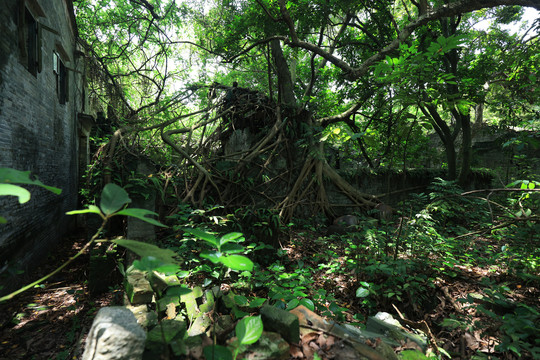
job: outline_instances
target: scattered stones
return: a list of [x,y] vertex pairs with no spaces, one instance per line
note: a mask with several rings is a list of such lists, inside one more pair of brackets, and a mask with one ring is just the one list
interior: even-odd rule
[[[126,289],[129,301],[153,303],[162,316],[168,317],[157,324],[158,314],[154,311],[148,312],[147,305],[129,307],[137,316],[139,323],[149,329],[146,351],[154,357],[167,349],[177,356],[200,356],[206,346],[211,345],[216,339],[218,344],[228,343],[235,334],[236,321],[259,310],[264,328],[263,334],[257,342],[249,346],[244,354],[245,358],[262,359],[284,359],[293,356],[313,357],[315,352],[324,357],[344,359],[397,360],[394,348],[401,347],[405,343],[414,345],[415,349],[425,351],[427,344],[425,337],[410,333],[402,328],[399,322],[386,313],[380,313],[368,320],[367,329],[363,329],[347,324],[339,324],[325,319],[302,305],[289,312],[266,304],[259,309],[257,305],[252,306],[247,299],[243,300],[232,291],[222,292],[219,288],[203,291],[201,287],[195,287],[187,294],[174,288],[183,286],[177,277],[154,273],[151,277],[152,288],[143,273],[136,271],[128,273]],[[153,301],[152,289],[162,297]],[[217,313],[230,314],[215,317]],[[154,314],[151,320],[149,314]]]

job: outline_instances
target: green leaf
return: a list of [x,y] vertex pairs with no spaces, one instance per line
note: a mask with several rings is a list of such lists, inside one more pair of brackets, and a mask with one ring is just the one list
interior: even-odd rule
[[110,215],[121,209],[124,205],[131,202],[128,193],[124,189],[117,185],[112,183],[108,183],[104,188],[101,195],[100,206],[101,209],[105,215]]
[[356,291],[356,297],[363,298],[367,297],[369,294],[369,290],[363,287],[359,287]]
[[158,216],[158,214],[149,210],[145,209],[135,208],[128,208],[120,211],[116,212],[116,215],[124,215],[134,217],[141,220],[149,223],[153,225],[163,227],[167,227],[167,226],[154,219],[145,216],[150,215]]
[[262,298],[254,298],[249,304],[250,307],[259,307],[263,305],[267,300],[268,299]]
[[204,355],[205,359],[210,360],[233,360],[233,356],[231,352],[228,348],[218,345],[209,345],[211,346],[206,346],[203,350]]
[[46,189],[56,194],[61,194],[62,190],[58,188],[46,185],[39,181],[36,176],[33,181],[30,176],[30,171],[21,171],[9,168],[0,168],[0,183],[16,183],[21,184],[36,185]]
[[244,256],[240,255],[229,255],[231,256],[226,256],[221,258],[220,261],[226,266],[234,270],[242,271],[246,270],[248,271],[252,271],[254,265],[252,261],[248,258]]
[[304,298],[300,300],[300,305],[302,305],[309,309],[309,310],[314,311],[315,307],[313,301],[309,299]]
[[177,273],[180,269],[178,265],[176,264],[165,264],[156,268],[155,270],[163,274],[168,275],[173,275]]
[[401,359],[406,360],[419,360],[428,359],[422,352],[415,350],[405,350],[400,353],[401,357]]
[[4,224],[8,222],[7,221],[4,217],[0,216],[0,224]]
[[19,186],[10,184],[6,184],[0,183],[0,196],[17,196],[18,198],[19,203],[21,204],[25,203],[29,201],[31,197],[31,195],[29,191]]
[[259,339],[262,334],[263,330],[263,324],[260,316],[253,317],[248,317],[244,318],[238,322],[235,329],[237,338],[241,344],[247,345],[255,343]]
[[140,259],[141,260],[136,260],[132,263],[134,268],[142,271],[151,272],[155,270],[156,270],[164,265],[163,261],[152,256],[145,256]]
[[219,245],[221,246],[229,242],[242,242],[238,240],[243,240],[243,234],[238,232],[231,232],[233,233],[229,233],[221,237],[219,241]]
[[199,229],[185,228],[184,227],[183,231],[191,234],[198,238],[206,241],[212,245],[216,247],[218,247],[218,242],[217,238],[213,235]]
[[222,254],[219,252],[215,250],[211,250],[213,251],[203,251],[200,253],[200,257],[211,261],[212,263],[216,264],[220,262],[221,260]]
[[173,258],[177,255],[174,251],[167,249],[161,249],[155,245],[143,242],[125,239],[116,239],[111,241],[132,251],[138,255],[142,257],[147,256],[151,256],[161,261],[165,264],[174,264],[178,262]]
[[169,287],[166,292],[166,296],[177,296],[179,297],[188,294],[192,292],[192,290],[186,287],[182,286],[172,286],[174,287]]
[[287,304],[287,309],[289,309],[291,310],[295,308],[300,305],[300,301],[297,299],[291,299]]
[[248,300],[245,296],[239,295],[235,295],[234,298],[235,305],[236,304],[240,306],[244,306],[247,305],[248,301]]
[[86,209],[69,211],[70,212],[66,212],[67,215],[74,215],[79,214],[94,213],[99,215],[103,215],[101,211],[97,206],[93,205],[88,205],[90,206]]
[[245,249],[243,245],[232,243],[228,243],[221,247],[221,252],[229,254],[242,253],[246,252],[245,251]]

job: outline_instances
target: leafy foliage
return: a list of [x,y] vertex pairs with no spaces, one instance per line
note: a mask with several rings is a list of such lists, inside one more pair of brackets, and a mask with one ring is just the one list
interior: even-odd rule
[[[20,204],[26,203],[30,200],[31,194],[27,189],[15,184],[34,185],[41,187],[58,195],[61,193],[61,189],[43,184],[38,178],[31,179],[30,171],[21,171],[10,168],[0,168],[0,196],[16,196]],[[4,217],[0,216],[0,224],[6,223],[7,221]]]

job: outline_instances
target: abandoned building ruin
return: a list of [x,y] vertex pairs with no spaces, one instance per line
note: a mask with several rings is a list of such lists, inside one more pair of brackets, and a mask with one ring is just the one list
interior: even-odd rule
[[84,54],[77,42],[78,36],[72,2],[68,0],[3,0],[0,12],[0,168],[12,168],[22,171],[30,171],[45,184],[63,189],[60,196],[34,186],[29,187],[32,196],[30,202],[20,205],[15,197],[7,196],[0,197],[0,208],[8,223],[0,225],[0,275],[3,285],[8,283],[13,270],[23,270],[45,258],[47,253],[66,231],[72,220],[64,213],[77,208],[78,180],[89,162],[88,136],[96,114],[90,109],[84,86]]

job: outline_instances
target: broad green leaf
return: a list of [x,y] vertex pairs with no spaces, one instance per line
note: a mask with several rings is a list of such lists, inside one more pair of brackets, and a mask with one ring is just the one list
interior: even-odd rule
[[416,350],[405,350],[400,353],[401,357],[401,359],[406,360],[419,360],[428,359],[428,357],[421,352]]
[[104,188],[101,195],[100,206],[101,209],[105,215],[110,215],[121,209],[124,205],[131,202],[128,193],[124,189],[117,185],[112,183],[108,183]]
[[263,324],[260,316],[253,317],[248,317],[244,318],[238,322],[235,329],[237,338],[241,344],[247,345],[255,343],[259,339],[262,334],[263,330]]
[[211,261],[212,263],[216,264],[220,262],[221,260],[222,255],[220,252],[213,250],[210,251],[206,250],[207,251],[203,251],[200,253],[200,257]]
[[295,308],[300,305],[300,301],[297,299],[291,299],[287,304],[287,309],[291,310]]
[[145,209],[137,208],[127,208],[116,212],[116,215],[124,215],[134,217],[141,220],[149,223],[153,225],[163,227],[167,227],[167,226],[152,218],[147,217],[148,215],[152,215],[157,216],[158,214],[149,210]]
[[66,212],[67,215],[74,215],[79,214],[94,213],[99,215],[103,215],[101,211],[97,206],[93,205],[88,205],[90,206],[86,209],[69,211],[70,212]]
[[221,247],[221,252],[229,254],[241,253],[245,252],[245,247],[239,244],[232,243],[228,243]]
[[0,224],[4,224],[8,222],[7,221],[4,217],[0,216]]
[[242,271],[246,270],[248,271],[252,271],[254,265],[252,261],[248,258],[244,256],[240,255],[229,255],[231,256],[226,256],[221,258],[220,261],[226,266],[234,270]]
[[188,271],[180,271],[176,274],[177,276],[177,277],[181,279],[181,278],[185,278],[185,277],[189,276],[190,272]]
[[151,272],[158,269],[159,268],[164,265],[163,261],[152,256],[144,256],[139,260],[135,260],[133,263],[133,267],[137,269],[142,271]]
[[369,294],[369,290],[365,288],[361,287],[359,287],[356,291],[356,297],[363,298],[368,296]]
[[174,287],[169,287],[166,292],[166,295],[169,296],[182,296],[188,294],[192,292],[192,290],[186,287],[182,286],[172,286]]
[[227,348],[223,346],[217,345],[209,345],[211,346],[206,346],[203,350],[204,356],[206,360],[233,360],[233,356],[230,350]]
[[309,299],[304,298],[300,300],[300,305],[302,305],[309,309],[309,310],[314,311],[315,307],[313,301]]
[[223,236],[219,239],[219,245],[221,246],[229,242],[240,242],[239,239],[243,238],[243,234],[238,232],[231,232],[233,233],[229,233]]
[[167,249],[161,249],[155,245],[143,242],[125,239],[116,239],[111,241],[132,251],[138,255],[142,257],[151,256],[159,260],[164,264],[174,264],[178,262],[173,258],[177,255],[174,251]]
[[56,194],[61,194],[62,190],[58,188],[46,185],[39,181],[36,176],[33,181],[30,176],[30,171],[21,171],[9,168],[0,168],[0,183],[14,183],[21,184],[36,185],[46,189]]
[[263,305],[267,300],[268,299],[262,298],[256,298],[252,300],[251,301],[249,304],[250,307],[259,307]]
[[18,198],[19,203],[21,204],[25,203],[29,201],[31,197],[31,195],[29,191],[21,187],[16,185],[0,183],[0,196],[17,196]]
[[184,228],[183,231],[191,234],[200,239],[202,239],[208,242],[213,245],[213,246],[218,247],[218,242],[217,238],[213,235],[201,230],[197,229],[188,228]]
[[236,295],[235,294],[234,299],[235,304],[242,306],[247,305],[248,301],[247,297],[240,295]]
[[165,275],[172,275],[177,273],[180,269],[178,265],[174,264],[165,264],[156,268],[155,270]]

